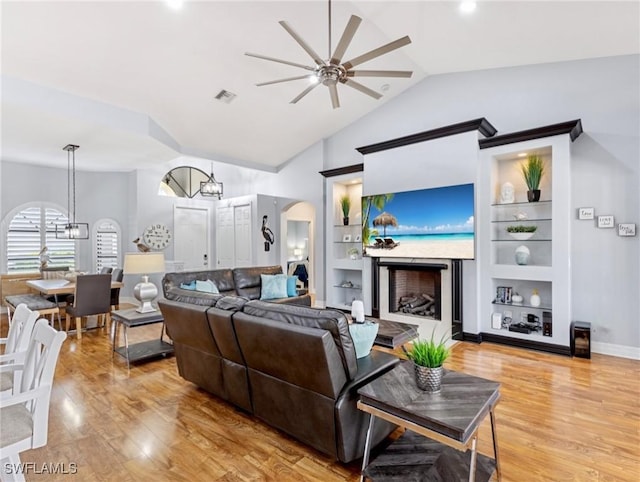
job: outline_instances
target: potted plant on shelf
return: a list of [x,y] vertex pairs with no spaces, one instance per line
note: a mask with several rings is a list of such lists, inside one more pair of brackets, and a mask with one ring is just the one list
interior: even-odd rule
[[351,206],[351,200],[349,196],[345,194],[339,198],[339,202],[340,206],[343,216],[343,223],[345,226],[349,224],[349,214]]
[[351,260],[356,260],[358,259],[359,251],[357,248],[353,247],[350,247],[347,252]]
[[506,227],[507,233],[515,239],[520,240],[526,240],[532,237],[537,230],[537,226],[533,225],[511,225]]
[[419,339],[414,341],[411,348],[407,350],[403,348],[409,360],[413,362],[417,387],[422,390],[434,393],[440,391],[443,372],[443,363],[449,357],[450,352],[446,345],[446,337],[444,337],[437,343],[434,341],[435,327],[430,340]]
[[540,193],[539,184],[545,172],[545,166],[542,157],[538,155],[533,154],[528,156],[527,161],[521,165],[521,170],[527,186],[528,187],[527,196],[529,202],[537,202],[540,198]]

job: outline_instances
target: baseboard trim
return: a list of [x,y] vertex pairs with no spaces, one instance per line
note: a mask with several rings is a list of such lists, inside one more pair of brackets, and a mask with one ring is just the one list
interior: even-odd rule
[[480,333],[479,335],[482,342],[491,342],[511,346],[528,349],[540,351],[567,356],[571,356],[570,346],[566,346],[551,344],[530,340],[526,340],[487,333]]
[[462,335],[462,341],[472,342],[474,343],[478,343],[478,344],[482,342],[482,338],[479,334],[473,333],[463,332]]
[[636,347],[591,341],[591,351],[593,353],[631,359],[640,360],[640,347]]

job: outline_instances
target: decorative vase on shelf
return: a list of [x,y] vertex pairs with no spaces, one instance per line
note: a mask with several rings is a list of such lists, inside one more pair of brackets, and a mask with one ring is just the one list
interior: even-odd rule
[[523,303],[523,296],[518,294],[519,293],[516,293],[512,295],[512,304],[516,304],[518,305]]
[[343,225],[347,226],[348,224],[349,226],[349,217],[343,217]]
[[518,265],[526,265],[529,263],[530,255],[530,251],[527,246],[522,245],[515,249],[515,260]]
[[541,299],[538,293],[538,289],[534,289],[532,294],[530,298],[530,305],[533,307],[539,307],[541,303]]

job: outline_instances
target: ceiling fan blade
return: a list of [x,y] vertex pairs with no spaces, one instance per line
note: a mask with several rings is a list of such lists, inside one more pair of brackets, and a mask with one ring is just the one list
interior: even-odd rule
[[334,109],[338,108],[341,106],[340,105],[337,88],[337,83],[331,83],[328,85],[331,98],[332,105]]
[[409,78],[412,76],[412,71],[383,70],[351,70],[346,72],[347,77],[386,77]]
[[245,55],[265,60],[276,62],[293,66],[302,68],[307,70],[314,71],[315,68],[305,65],[288,61],[275,58],[253,53],[246,52]]
[[312,58],[318,66],[324,65],[323,61],[320,57],[300,36],[284,21],[279,22],[282,26],[299,44]]
[[346,50],[350,44],[362,20],[359,16],[352,15],[343,33],[341,38],[338,43],[330,61],[331,64],[339,65]]
[[313,76],[311,75],[305,75],[301,76],[293,77],[288,78],[280,79],[256,84],[256,86],[262,86],[274,84],[278,83],[304,79],[308,79]]
[[289,103],[294,104],[295,104],[312,90],[319,85],[321,84],[317,83],[316,83],[309,86]]
[[351,87],[376,99],[381,99],[382,95],[375,91],[357,82],[350,79],[350,78],[346,78],[340,82]]
[[351,70],[355,66],[363,63],[385,54],[411,43],[410,36],[406,36],[363,54],[341,65],[347,70]]

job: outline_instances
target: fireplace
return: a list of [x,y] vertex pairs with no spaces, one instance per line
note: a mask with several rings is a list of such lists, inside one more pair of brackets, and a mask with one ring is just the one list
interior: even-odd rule
[[405,267],[389,267],[389,311],[404,313],[408,315],[421,316],[437,320],[441,320],[441,267],[421,267],[419,270],[410,265],[409,270]]
[[438,338],[444,336],[456,339],[461,332],[462,296],[461,260],[401,258],[376,258],[372,263],[372,313],[382,319],[396,321],[417,325],[420,338],[430,338],[433,334]]

